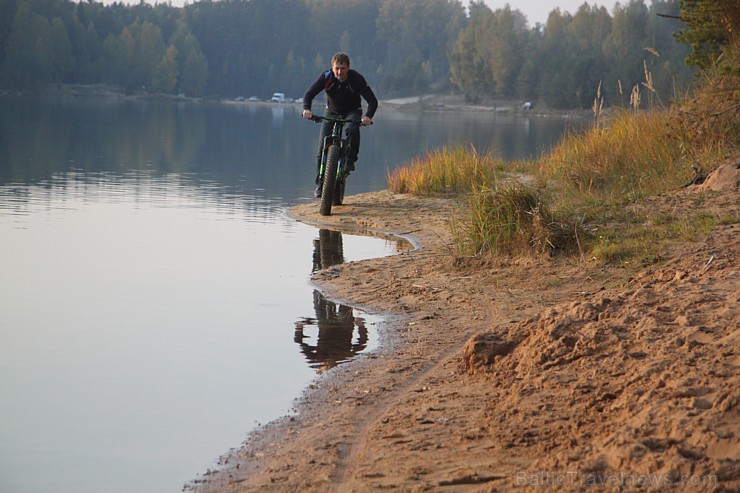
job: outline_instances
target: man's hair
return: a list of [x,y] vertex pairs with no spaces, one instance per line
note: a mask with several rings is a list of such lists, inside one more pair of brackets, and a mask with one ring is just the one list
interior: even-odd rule
[[345,64],[350,67],[350,59],[348,54],[341,52],[339,52],[334,55],[331,62],[333,67],[336,64]]

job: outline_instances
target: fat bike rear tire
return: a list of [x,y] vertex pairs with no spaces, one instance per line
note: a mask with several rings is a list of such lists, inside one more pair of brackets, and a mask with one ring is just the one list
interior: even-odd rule
[[335,188],[335,192],[333,202],[333,206],[342,205],[343,201],[345,195],[346,181],[347,176],[343,175],[341,178],[336,181]]
[[337,145],[331,145],[328,151],[326,164],[324,174],[322,189],[322,193],[320,205],[320,214],[326,216],[331,215],[331,209],[334,202],[335,190],[337,179],[337,171],[341,148]]

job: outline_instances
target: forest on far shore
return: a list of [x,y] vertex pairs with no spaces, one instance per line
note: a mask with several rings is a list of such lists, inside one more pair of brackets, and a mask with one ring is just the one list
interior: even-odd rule
[[684,62],[692,49],[675,38],[685,27],[679,18],[685,0],[630,0],[615,4],[611,10],[585,3],[574,13],[552,10],[545,24],[530,25],[523,13],[509,6],[493,11],[480,1],[431,0],[200,0],[178,8],[169,4],[105,5],[97,1],[39,0],[0,0],[0,88],[41,91],[50,84],[108,84],[128,93],[141,92],[203,96],[267,98],[277,90],[297,99],[320,72],[329,68],[331,56],[339,50],[351,54],[352,67],[364,74],[379,97],[386,98],[432,93],[464,95],[470,101],[510,100],[535,101],[553,108],[588,108],[599,94],[606,105],[627,105],[634,87],[648,87],[652,99],[666,103],[694,78],[694,70]]

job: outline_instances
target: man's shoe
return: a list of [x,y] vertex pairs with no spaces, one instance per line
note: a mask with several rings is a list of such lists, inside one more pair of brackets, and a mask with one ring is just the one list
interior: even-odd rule
[[350,173],[355,171],[355,165],[354,161],[348,161],[345,167],[345,171],[346,175],[349,175]]
[[316,198],[320,198],[322,194],[322,186],[320,183],[316,188],[314,192],[314,195]]

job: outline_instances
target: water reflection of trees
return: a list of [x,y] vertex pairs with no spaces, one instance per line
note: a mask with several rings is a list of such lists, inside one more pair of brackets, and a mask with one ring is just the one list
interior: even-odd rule
[[[62,95],[33,98],[0,94],[0,188],[9,184],[23,186],[39,184],[53,188],[63,187],[69,181],[100,184],[102,178],[106,182],[124,181],[135,188],[137,193],[146,194],[153,180],[165,179],[174,187],[191,195],[217,200],[219,205],[252,212],[253,198],[268,195],[270,202],[283,201],[282,197],[292,197],[313,179],[313,172],[298,159],[315,145],[315,129],[297,117],[298,106],[284,106],[284,129],[264,123],[271,118],[269,106],[207,104],[160,101],[133,101],[110,98],[76,98]],[[16,202],[25,203],[30,197],[7,188],[0,193],[13,195]],[[254,115],[248,108],[259,109]],[[257,212],[264,215],[263,205]]]
[[0,157],[3,182],[36,182],[45,180],[57,173],[72,170],[90,172],[125,172],[144,169],[162,173],[192,171],[206,146],[207,114],[199,106],[167,103],[122,101],[110,98],[70,98],[60,97],[26,98],[1,97],[0,102],[4,107],[0,114]]
[[[354,316],[352,307],[330,301],[318,291],[314,289],[313,300],[315,317],[308,317],[296,322],[294,339],[309,362],[309,366],[321,372],[349,359],[363,351],[367,347],[368,333],[364,319]],[[340,232],[323,229],[319,231],[319,238],[314,240],[313,261],[313,271],[324,269],[344,262],[342,236]],[[306,328],[316,327],[318,331],[315,338],[306,335]],[[357,335],[355,339],[355,328]]]

